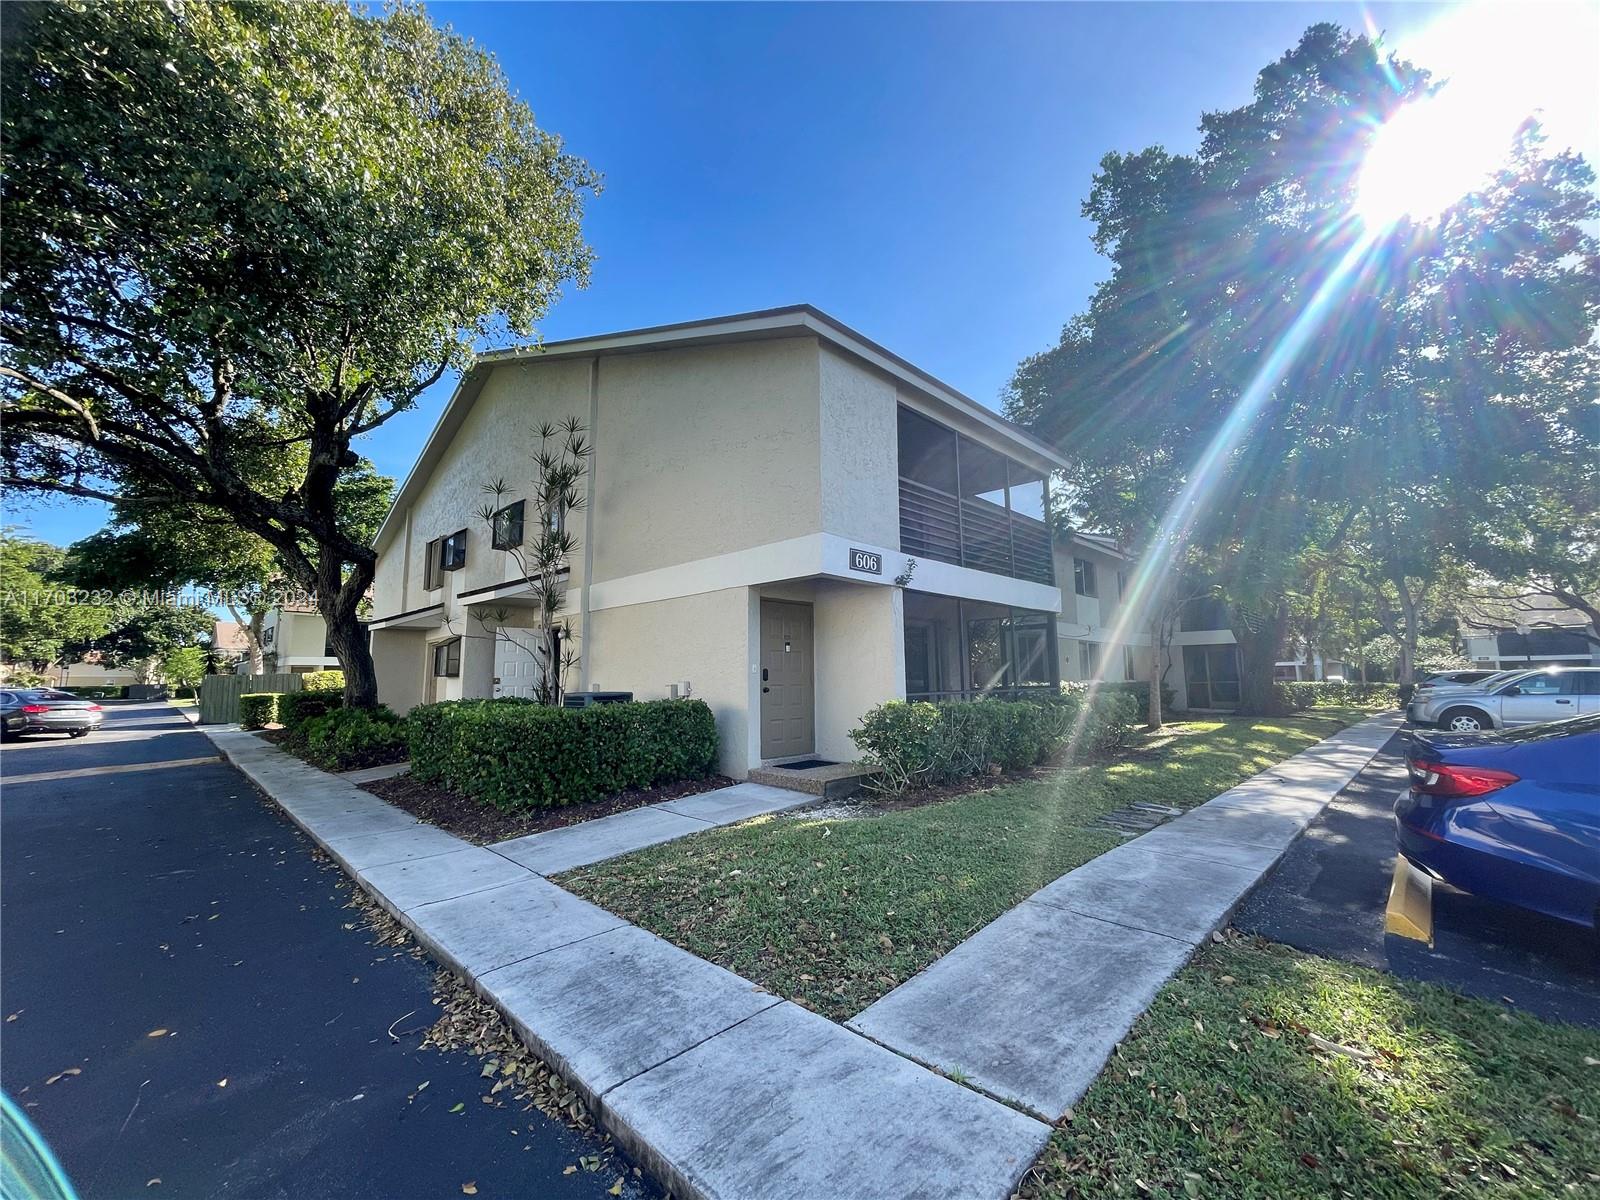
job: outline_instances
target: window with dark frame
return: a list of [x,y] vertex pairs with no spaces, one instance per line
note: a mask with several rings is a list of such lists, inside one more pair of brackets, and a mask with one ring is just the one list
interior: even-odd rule
[[524,540],[524,525],[525,501],[519,500],[502,508],[494,513],[492,523],[492,547],[497,550],[512,550],[520,548]]
[[1134,651],[1131,646],[1124,645],[1122,649],[1124,674],[1124,680],[1132,681],[1137,679]]
[[441,557],[441,539],[433,539],[426,544],[424,555],[424,589],[430,591],[438,589],[441,585],[440,565]]
[[440,569],[447,572],[462,569],[466,566],[468,530],[463,529],[455,532],[442,540],[440,548]]
[[1079,642],[1079,659],[1080,673],[1084,679],[1092,679],[1098,674],[1100,667],[1100,647],[1098,643],[1085,640]]
[[1077,595],[1095,599],[1098,595],[1095,564],[1091,561],[1078,558],[1074,558],[1074,590]]
[[435,645],[433,653],[433,673],[435,677],[459,678],[461,666],[461,638],[453,638]]

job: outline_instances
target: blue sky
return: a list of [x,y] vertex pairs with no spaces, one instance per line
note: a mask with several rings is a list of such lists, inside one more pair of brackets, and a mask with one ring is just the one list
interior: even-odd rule
[[[598,256],[589,289],[569,292],[542,323],[543,336],[555,339],[808,301],[980,400],[991,405],[1019,359],[1052,343],[1104,272],[1078,211],[1102,154],[1159,143],[1179,152],[1194,149],[1200,113],[1247,102],[1255,75],[1319,19],[1374,26],[1402,45],[1448,11],[1442,5],[1305,4],[773,5],[434,3],[430,13],[493,51],[540,121],[605,175],[605,193],[591,203],[585,231]],[[359,447],[385,472],[403,478],[454,384],[449,379]],[[5,514],[47,541],[66,542],[98,529],[104,513],[97,505],[54,502]]]

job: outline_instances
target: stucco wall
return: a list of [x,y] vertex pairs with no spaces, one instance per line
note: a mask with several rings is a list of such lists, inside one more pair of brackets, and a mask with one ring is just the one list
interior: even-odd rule
[[740,587],[655,602],[603,610],[593,614],[590,640],[578,649],[589,658],[591,690],[631,691],[640,700],[666,698],[669,684],[689,680],[694,697],[706,701],[716,716],[720,741],[720,770],[741,779],[748,769],[751,657],[748,638],[749,589]]
[[[503,479],[510,490],[497,505],[527,498],[533,474],[531,458],[539,447],[538,426],[575,417],[587,425],[589,417],[589,361],[557,359],[546,362],[506,363],[491,371],[436,468],[432,471],[411,510],[409,540],[403,531],[383,549],[375,582],[373,611],[381,616],[410,611],[444,600],[454,613],[456,595],[513,578],[520,572],[512,555],[491,548],[488,530],[476,511],[493,499],[482,490],[484,485]],[[443,586],[432,592],[424,590],[423,560],[427,543],[463,528],[468,530],[467,564],[462,570],[443,574]],[[573,567],[574,584],[581,577],[581,558]]]
[[409,629],[374,630],[371,636],[371,648],[378,684],[380,701],[401,715],[425,699],[426,673],[429,665],[424,631]]
[[897,402],[896,387],[883,376],[823,346],[819,350],[821,416],[820,421],[822,530],[892,550],[899,548]]
[[824,583],[817,586],[815,600],[816,728],[818,756],[837,761],[854,761],[860,754],[847,734],[867,710],[888,700],[904,698],[904,637],[902,621],[902,592],[894,587]]
[[820,521],[818,345],[809,337],[606,357],[599,364],[593,527],[594,580],[607,580],[816,532]]

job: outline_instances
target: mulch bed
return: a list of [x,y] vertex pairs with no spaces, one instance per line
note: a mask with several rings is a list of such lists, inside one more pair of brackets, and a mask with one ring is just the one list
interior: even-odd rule
[[631,790],[588,803],[548,809],[504,810],[439,786],[423,783],[406,774],[361,785],[365,790],[431,824],[475,844],[484,845],[625,812],[639,807],[732,786],[736,781],[720,775],[662,785],[651,789]]

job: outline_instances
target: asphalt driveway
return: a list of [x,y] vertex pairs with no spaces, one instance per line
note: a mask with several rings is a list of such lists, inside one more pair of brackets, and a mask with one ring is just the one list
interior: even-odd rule
[[1234,926],[1309,952],[1380,968],[1404,977],[1441,984],[1550,1019],[1600,1026],[1600,941],[1578,928],[1519,910],[1479,900],[1439,883],[1433,889],[1435,947],[1384,933],[1384,915],[1396,852],[1392,804],[1407,784],[1402,735],[1397,735],[1313,822],[1235,915]]
[[7,744],[1,752],[0,871],[5,970],[0,985],[0,1082],[40,1129],[83,1197],[460,1197],[470,1184],[478,1197],[603,1197],[617,1176],[578,1167],[595,1142],[535,1112],[486,1104],[478,1060],[419,1047],[420,1032],[433,1022],[432,966],[404,952],[376,947],[357,925],[338,871],[311,858],[310,844],[166,704],[109,705],[106,728],[84,740],[42,739]]

